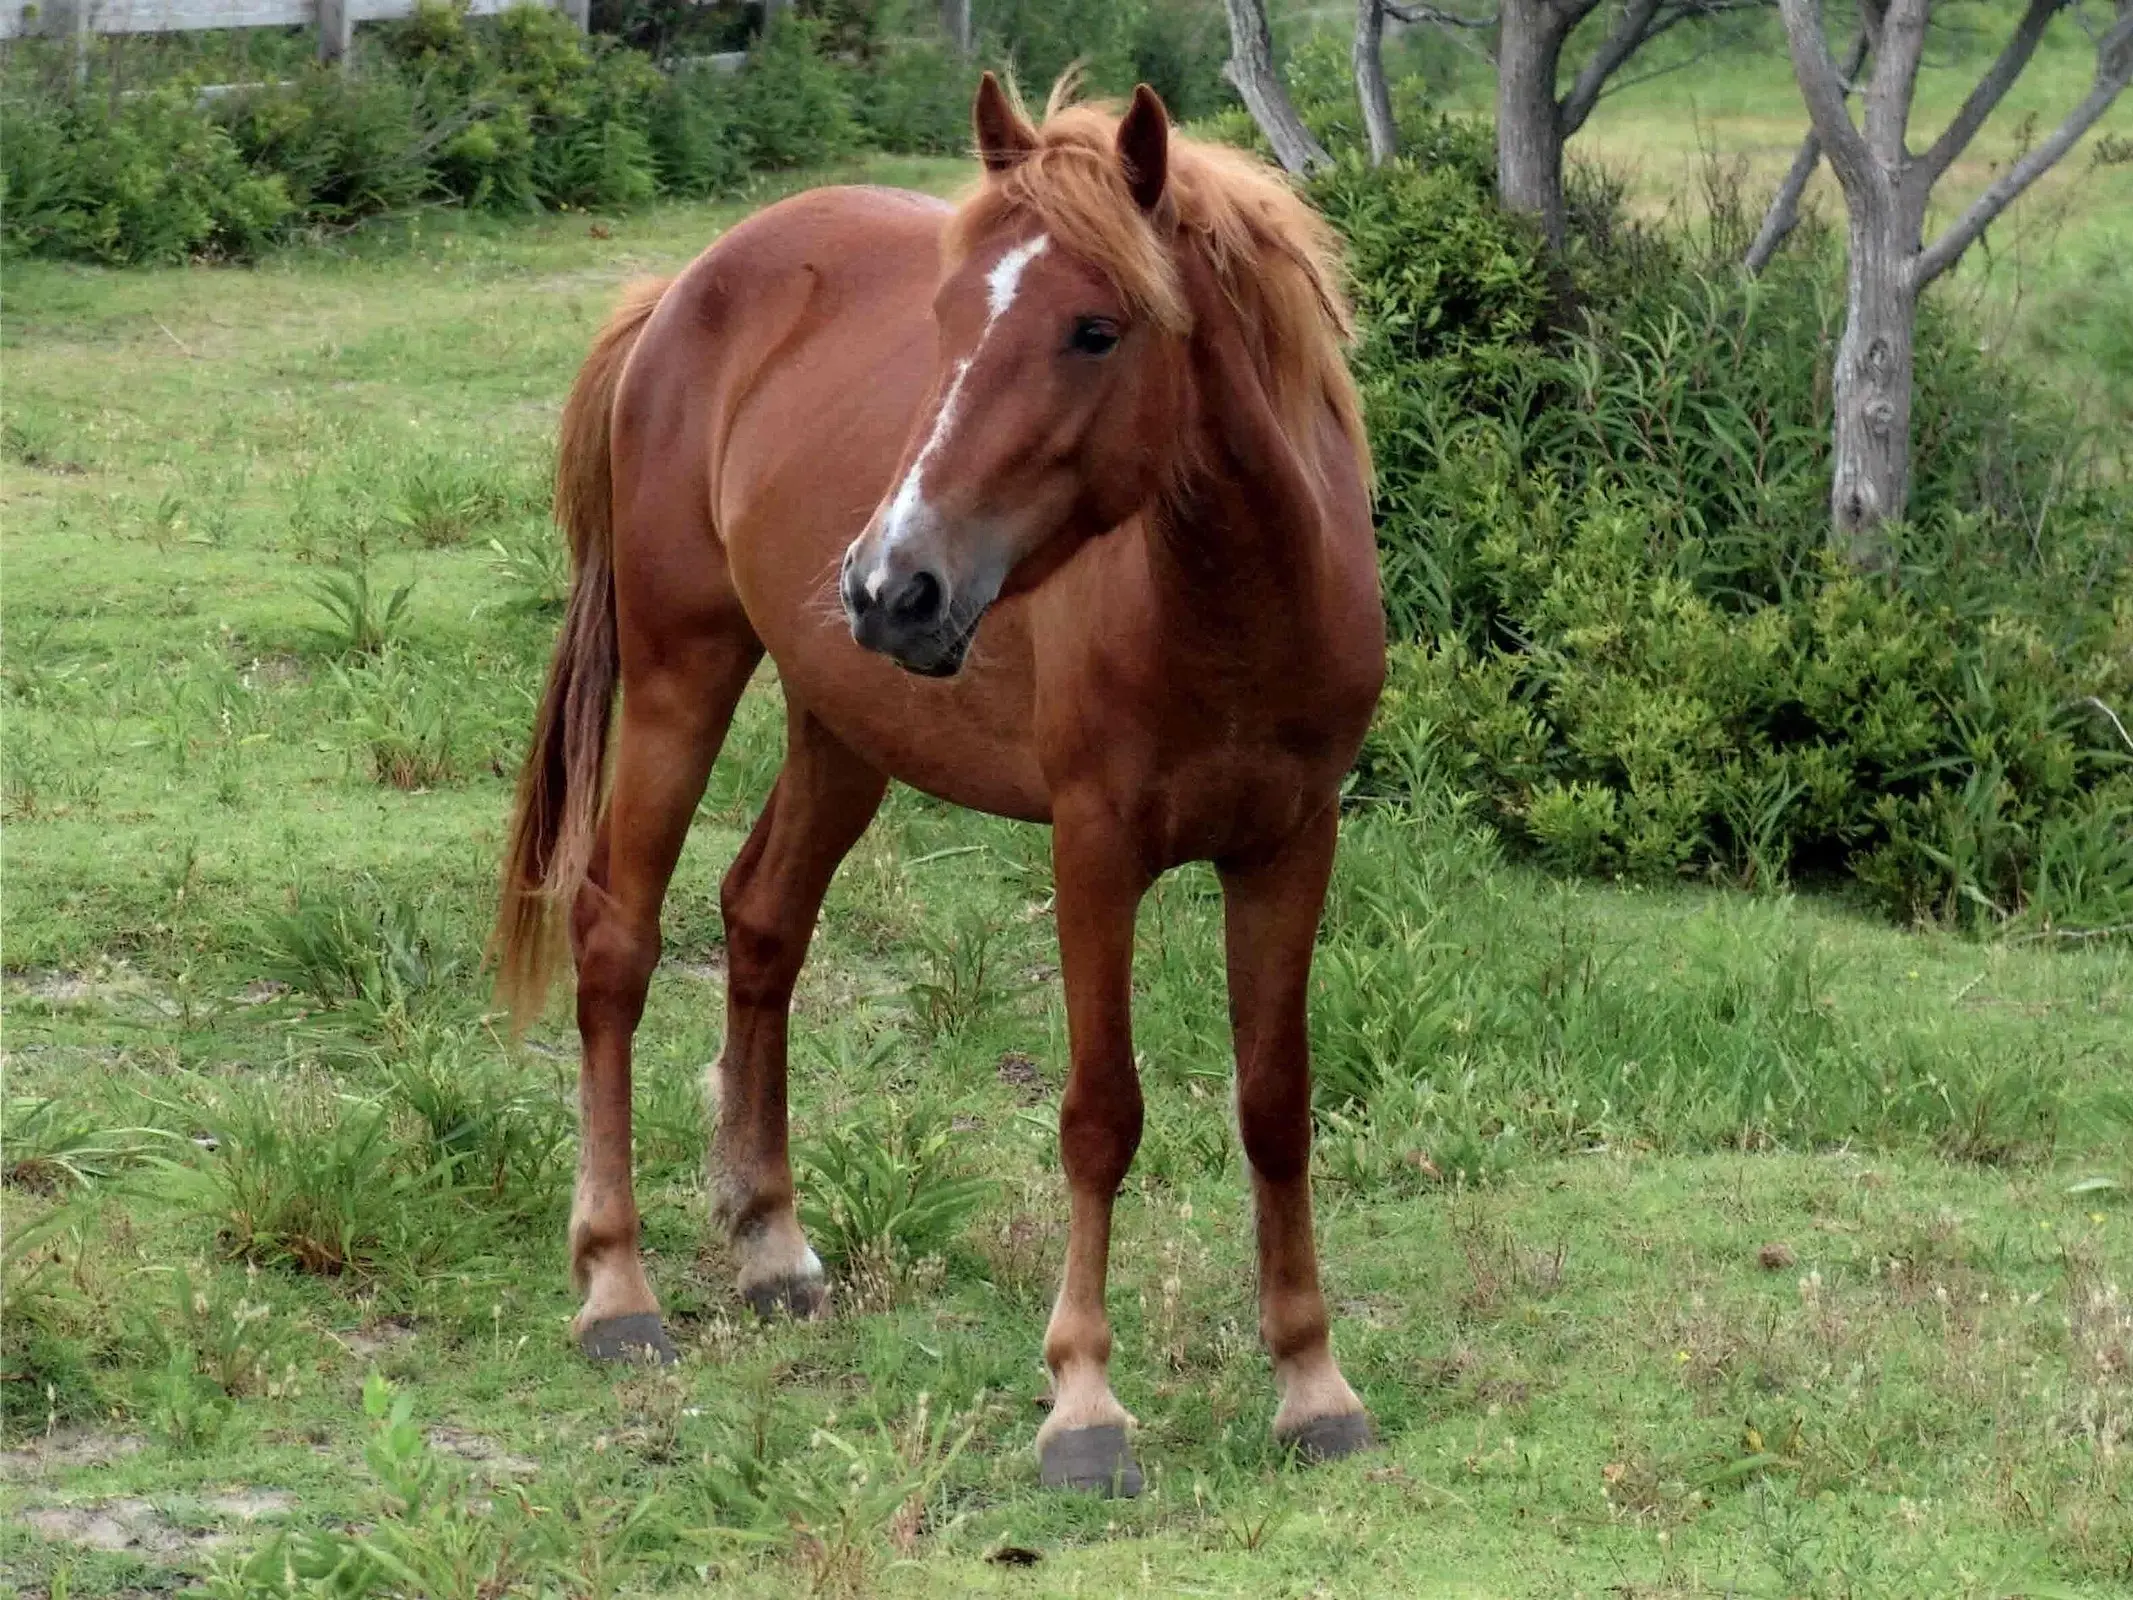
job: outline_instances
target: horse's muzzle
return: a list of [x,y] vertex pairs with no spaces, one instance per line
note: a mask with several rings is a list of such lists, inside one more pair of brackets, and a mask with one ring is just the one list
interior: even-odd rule
[[958,622],[945,585],[937,575],[923,568],[895,576],[871,594],[848,560],[839,589],[852,636],[861,647],[887,656],[912,673],[929,677],[950,677],[961,669],[979,618]]

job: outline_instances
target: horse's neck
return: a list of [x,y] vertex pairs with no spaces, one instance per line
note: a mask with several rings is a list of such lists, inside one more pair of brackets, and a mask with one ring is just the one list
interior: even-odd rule
[[1190,409],[1198,437],[1188,445],[1188,470],[1149,522],[1152,569],[1165,626],[1183,641],[1205,636],[1230,661],[1256,649],[1284,671],[1323,642],[1316,632],[1332,618],[1326,588],[1333,579],[1328,507],[1313,462],[1303,452],[1323,447],[1323,439],[1294,440],[1277,417],[1259,374],[1236,334],[1227,332],[1194,341],[1192,360],[1195,400]]

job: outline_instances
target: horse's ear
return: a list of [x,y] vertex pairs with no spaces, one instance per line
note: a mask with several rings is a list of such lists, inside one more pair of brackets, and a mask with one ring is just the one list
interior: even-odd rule
[[988,172],[997,173],[1007,171],[1035,148],[1036,134],[1017,111],[995,75],[988,70],[982,76],[973,105],[973,124],[978,151]]
[[1162,197],[1167,175],[1168,119],[1162,100],[1145,82],[1136,88],[1132,102],[1119,125],[1116,137],[1117,152],[1130,193],[1143,212],[1152,212]]

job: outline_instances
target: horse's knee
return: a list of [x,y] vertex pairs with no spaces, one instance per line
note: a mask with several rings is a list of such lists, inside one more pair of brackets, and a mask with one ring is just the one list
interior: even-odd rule
[[725,881],[721,895],[730,999],[734,1005],[777,1008],[788,1002],[804,958],[804,938],[795,933],[790,918],[780,916],[768,888],[753,869],[753,861],[737,862]]
[[[651,977],[658,961],[660,940],[656,925],[648,930],[633,927],[620,916],[603,891],[587,888],[572,919],[577,963],[577,997],[581,1025],[604,1023],[633,1029],[641,1017]],[[587,907],[589,895],[605,903]]]
[[1106,1093],[1076,1093],[1072,1080],[1062,1104],[1059,1123],[1062,1167],[1073,1187],[1113,1195],[1121,1187],[1134,1159],[1143,1130],[1144,1112],[1140,1089],[1130,1076]]

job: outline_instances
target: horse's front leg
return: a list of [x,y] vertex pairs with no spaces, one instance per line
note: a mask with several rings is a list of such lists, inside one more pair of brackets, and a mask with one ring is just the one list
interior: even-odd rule
[[1130,1006],[1133,933],[1137,906],[1150,881],[1132,845],[1104,806],[1058,808],[1054,828],[1056,911],[1068,1013],[1070,1068],[1060,1110],[1060,1147],[1071,1209],[1063,1282],[1045,1335],[1044,1354],[1054,1380],[1054,1404],[1037,1440],[1043,1484],[1135,1496],[1143,1483],[1126,1438],[1132,1419],[1110,1391],[1107,1372],[1112,1340],[1104,1302],[1113,1202],[1134,1158],[1142,1131],[1143,1106],[1132,1052]]
[[1256,1203],[1261,1335],[1273,1362],[1281,1397],[1274,1425],[1275,1438],[1316,1460],[1348,1455],[1373,1443],[1368,1415],[1337,1367],[1330,1348],[1328,1316],[1319,1283],[1309,1180],[1311,1116],[1306,1006],[1311,958],[1334,854],[1338,808],[1330,806],[1277,850],[1256,861],[1223,864],[1229,996],[1238,1062],[1237,1113]]

